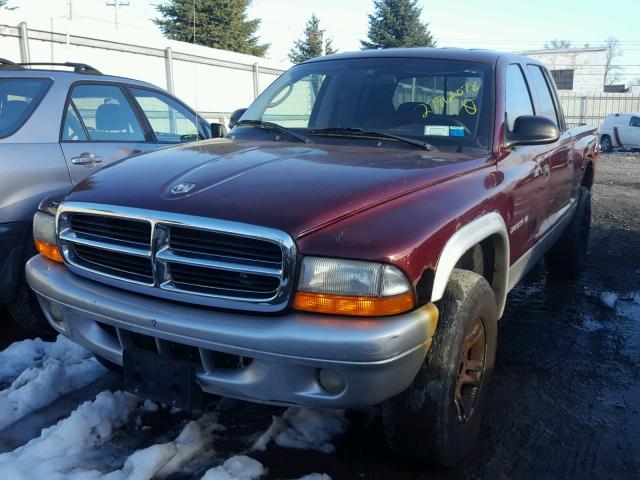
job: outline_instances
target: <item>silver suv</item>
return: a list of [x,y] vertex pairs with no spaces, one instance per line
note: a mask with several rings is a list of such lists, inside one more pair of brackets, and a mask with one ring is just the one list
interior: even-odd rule
[[[0,303],[5,303],[14,319],[24,327],[37,333],[47,333],[51,331],[24,279],[24,263],[35,252],[31,232],[32,218],[40,201],[49,194],[66,191],[92,173],[123,158],[163,146],[222,135],[219,124],[209,125],[190,108],[167,92],[148,83],[125,78],[105,75],[85,64],[17,64],[0,58]],[[51,68],[66,67],[69,72]]]

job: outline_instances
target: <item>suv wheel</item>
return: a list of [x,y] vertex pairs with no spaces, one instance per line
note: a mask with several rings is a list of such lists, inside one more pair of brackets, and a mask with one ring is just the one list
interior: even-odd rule
[[577,277],[583,268],[584,260],[586,256],[591,222],[591,198],[589,189],[585,187],[580,187],[578,198],[578,203],[572,219],[561,236],[545,256],[545,263],[548,273],[553,277],[573,278]]
[[600,142],[601,148],[603,152],[611,152],[612,150],[612,143],[611,138],[607,135],[602,135]]
[[[46,337],[51,337],[55,336],[56,332],[49,324],[42,311],[36,296],[27,283],[23,272],[17,287],[16,297],[13,302],[7,304],[7,308],[13,320],[24,329],[32,333]],[[24,266],[29,259],[37,254],[32,242],[24,247],[24,252],[22,263],[22,270],[24,273]]]
[[455,464],[469,452],[478,434],[486,403],[488,388],[494,363],[497,338],[497,310],[494,294],[488,282],[481,276],[471,271],[454,269],[443,298],[439,305],[441,315],[436,333],[424,364],[412,384],[406,391],[383,404],[382,413],[385,436],[390,447],[401,453],[432,464],[450,466]]

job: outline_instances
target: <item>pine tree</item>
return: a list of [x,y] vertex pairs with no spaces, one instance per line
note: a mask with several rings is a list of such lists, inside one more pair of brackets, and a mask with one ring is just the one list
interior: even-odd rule
[[[160,4],[156,7],[163,18],[153,20],[155,24],[159,26],[165,36],[171,39],[188,42],[220,49],[259,56],[265,56],[270,44],[260,44],[256,32],[260,24],[260,19],[248,20],[246,11],[252,0],[172,0],[165,4]],[[195,3],[195,42],[194,39],[194,1]]]
[[295,64],[320,56],[335,53],[336,51],[333,47],[331,38],[324,39],[325,30],[320,28],[320,21],[314,12],[307,23],[303,34],[303,38],[295,41],[293,46],[288,55],[291,62]]
[[361,41],[362,49],[394,48],[401,47],[436,47],[436,42],[428,28],[428,24],[422,23],[420,17],[422,10],[417,4],[417,0],[374,0],[374,13],[368,15],[369,21],[368,39]]

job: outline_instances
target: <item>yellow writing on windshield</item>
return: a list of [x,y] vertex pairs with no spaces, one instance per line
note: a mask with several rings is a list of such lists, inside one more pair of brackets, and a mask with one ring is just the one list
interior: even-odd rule
[[[477,81],[467,82],[457,89],[451,92],[445,97],[445,95],[440,95],[433,98],[430,102],[433,109],[439,108],[438,109],[443,110],[446,105],[460,98],[470,94],[477,94],[480,87]],[[474,99],[470,98],[466,98],[462,100],[462,107],[468,115],[473,115],[477,114],[478,109]],[[424,109],[422,116],[423,118],[427,118],[431,111],[429,104],[423,103],[416,107]]]

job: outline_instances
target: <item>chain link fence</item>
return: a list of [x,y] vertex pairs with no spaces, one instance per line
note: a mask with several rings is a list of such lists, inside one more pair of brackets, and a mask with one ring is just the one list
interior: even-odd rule
[[602,94],[564,94],[560,95],[560,101],[562,105],[566,121],[569,126],[574,126],[588,124],[594,124],[600,126],[606,117],[611,114],[622,113],[640,112],[640,96],[628,94],[600,93]]

